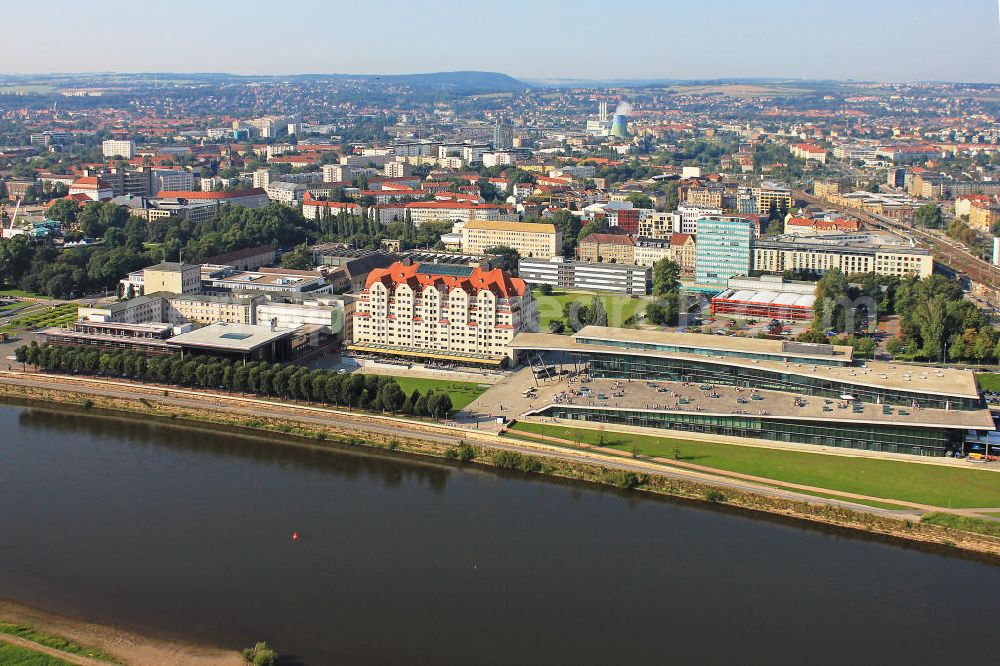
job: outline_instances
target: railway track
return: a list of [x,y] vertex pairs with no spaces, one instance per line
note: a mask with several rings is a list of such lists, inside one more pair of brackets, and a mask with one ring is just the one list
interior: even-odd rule
[[794,191],[793,196],[808,203],[826,207],[859,219],[871,227],[889,232],[919,241],[929,247],[934,254],[935,261],[949,268],[959,274],[965,274],[972,280],[994,289],[1000,290],[1000,268],[986,262],[954,243],[923,230],[901,224],[882,216],[878,216],[855,209],[833,204],[822,199],[801,191]]

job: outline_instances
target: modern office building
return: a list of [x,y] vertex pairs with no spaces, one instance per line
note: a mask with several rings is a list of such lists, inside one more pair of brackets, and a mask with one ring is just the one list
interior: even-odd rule
[[[783,341],[587,326],[571,337],[544,333],[523,333],[510,345],[517,354],[544,354],[548,363],[568,358],[595,378],[608,378],[638,382],[667,382],[678,391],[690,392],[693,386],[700,387],[699,399],[683,405],[653,391],[652,404],[641,399],[592,400],[575,404],[550,404],[529,412],[529,416],[601,422],[775,441],[861,449],[939,457],[960,446],[967,433],[993,431],[993,418],[985,407],[972,372],[883,362],[855,363],[851,347]],[[735,400],[714,399],[716,385],[741,388]]]
[[137,351],[147,354],[166,355],[174,353],[176,348],[170,347],[167,341],[174,333],[173,325],[162,323],[127,323],[81,319],[69,327],[51,327],[41,331],[47,344],[54,345],[85,347],[116,351],[120,350]]
[[513,146],[513,141],[514,135],[513,126],[499,120],[493,129],[493,137],[492,146],[495,151],[501,151],[510,150]]
[[740,275],[748,275],[751,268],[751,246],[754,235],[752,221],[738,217],[715,217],[699,220],[697,241],[695,251],[695,281],[699,284],[725,286],[729,278]]
[[373,270],[355,305],[353,316],[353,343],[350,348],[357,352],[424,360],[490,366],[499,366],[514,359],[508,345],[525,324],[524,316],[530,311],[531,295],[524,282],[499,269],[487,270],[478,267],[400,261],[384,269]]
[[275,327],[227,323],[215,323],[170,338],[168,344],[173,348],[179,350],[182,356],[193,355],[207,355],[243,361],[260,361],[275,362],[289,360],[292,356],[292,338],[296,331],[292,329],[280,329]]
[[547,285],[569,289],[637,295],[647,295],[651,288],[652,269],[648,266],[597,262],[569,261],[561,257],[554,257],[547,260],[541,259],[520,259],[518,266],[518,271],[521,278],[531,285]]
[[105,158],[117,158],[132,159],[135,155],[135,143],[131,140],[115,140],[104,140],[102,143],[102,153]]
[[[874,233],[855,233],[840,235],[831,234],[810,236],[791,235],[755,240],[753,247],[753,268],[758,271],[770,273],[782,273],[789,270],[822,273],[836,268],[847,274],[872,272],[885,275],[929,277],[933,272],[933,253],[929,250]],[[699,236],[698,243],[700,249],[703,239]]]

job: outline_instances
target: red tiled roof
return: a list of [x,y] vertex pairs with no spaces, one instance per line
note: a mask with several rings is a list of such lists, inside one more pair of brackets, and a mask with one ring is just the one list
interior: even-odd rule
[[595,243],[609,245],[634,245],[634,241],[631,237],[621,234],[593,233],[583,239],[580,243]]
[[476,267],[469,276],[444,275],[433,273],[432,265],[428,265],[428,272],[419,272],[421,263],[406,264],[402,262],[396,262],[387,268],[374,270],[369,273],[366,283],[367,290],[377,282],[381,282],[392,291],[398,284],[407,283],[415,290],[421,291],[428,286],[443,286],[449,289],[459,288],[471,293],[486,289],[498,295],[506,298],[513,295],[524,296],[526,288],[523,280],[512,277],[501,269],[486,271]]

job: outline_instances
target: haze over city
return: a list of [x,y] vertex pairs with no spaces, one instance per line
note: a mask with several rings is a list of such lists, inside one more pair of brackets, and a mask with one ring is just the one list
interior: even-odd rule
[[[947,3],[931,0],[846,0],[835,3],[814,3],[795,0],[636,0],[632,2],[513,0],[497,5],[436,0],[409,5],[387,0],[361,2],[306,0],[288,6],[260,0],[174,1],[167,7],[154,3],[89,2],[85,12],[75,0],[53,0],[45,4],[47,14],[73,16],[73,21],[49,23],[44,34],[10,29],[5,36],[5,71],[12,73],[97,71],[156,72],[224,72],[247,74],[356,73],[412,73],[466,69],[503,72],[522,79],[626,79],[768,77],[815,79],[1000,81],[1000,30],[997,4],[991,0],[965,0]],[[38,6],[20,1],[4,6],[7,25],[36,20]],[[111,15],[124,32],[108,36],[105,25]],[[138,39],[149,48],[136,48]]]

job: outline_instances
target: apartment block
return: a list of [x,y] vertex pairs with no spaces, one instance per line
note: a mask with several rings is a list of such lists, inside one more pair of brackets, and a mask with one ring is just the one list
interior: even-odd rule
[[539,258],[550,258],[560,253],[562,244],[561,233],[556,230],[554,224],[480,220],[476,219],[468,222],[461,228],[462,240],[462,251],[468,254],[486,254],[487,249],[498,246],[510,247],[518,251],[522,257]]
[[523,328],[531,296],[524,282],[499,269],[488,270],[478,267],[419,263],[400,261],[387,268],[372,271],[356,304],[353,316],[353,349],[367,353],[485,365],[498,365],[507,360],[514,360],[508,345]]

